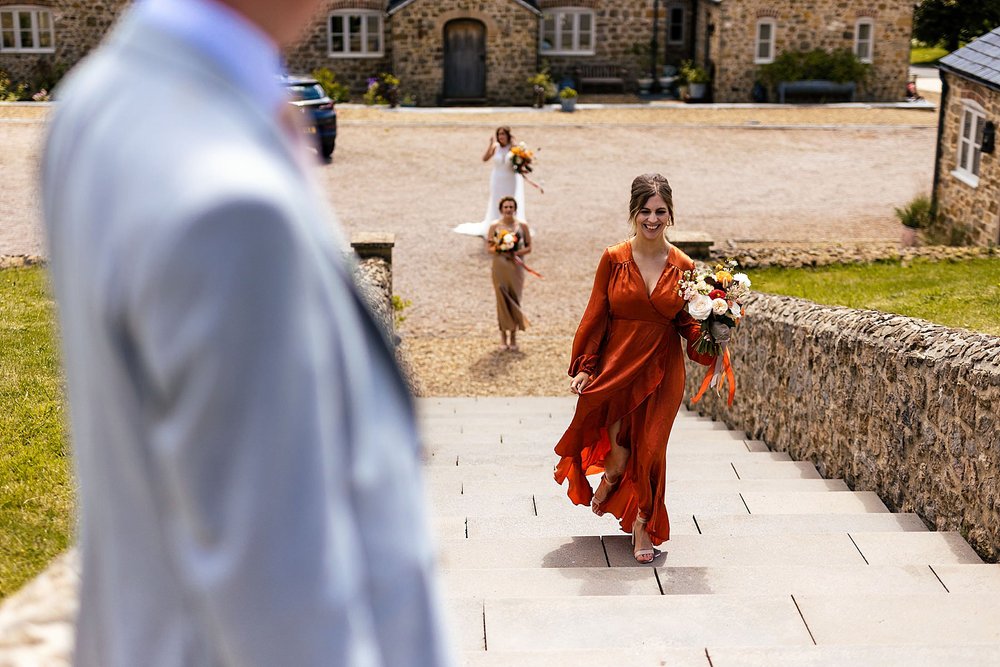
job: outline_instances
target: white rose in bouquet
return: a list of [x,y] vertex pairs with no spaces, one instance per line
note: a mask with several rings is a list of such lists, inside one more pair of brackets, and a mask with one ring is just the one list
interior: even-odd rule
[[734,318],[738,319],[742,317],[742,313],[740,305],[738,303],[734,303],[730,309],[731,313]]
[[747,288],[751,287],[751,282],[748,276],[744,273],[737,273],[733,275],[733,281],[745,285]]
[[725,314],[729,309],[729,305],[727,301],[721,298],[717,298],[711,301],[711,307],[712,311],[715,314],[720,316]]
[[701,321],[705,320],[713,312],[713,301],[706,295],[697,295],[688,303],[688,309],[691,316],[695,319]]

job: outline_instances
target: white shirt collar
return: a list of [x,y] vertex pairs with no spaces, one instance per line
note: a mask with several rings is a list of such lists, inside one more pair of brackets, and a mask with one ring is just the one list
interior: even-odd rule
[[282,72],[280,52],[274,41],[259,28],[233,9],[214,0],[140,0],[135,9],[136,20],[164,30],[188,43],[226,71],[239,87],[247,91],[252,99],[259,100],[269,114],[281,108],[289,97],[277,78]]

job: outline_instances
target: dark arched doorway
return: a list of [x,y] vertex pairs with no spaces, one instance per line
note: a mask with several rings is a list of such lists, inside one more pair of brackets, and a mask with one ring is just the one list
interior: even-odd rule
[[444,86],[443,97],[446,102],[466,102],[485,101],[486,95],[486,27],[482,22],[472,19],[456,19],[447,23],[444,28]]

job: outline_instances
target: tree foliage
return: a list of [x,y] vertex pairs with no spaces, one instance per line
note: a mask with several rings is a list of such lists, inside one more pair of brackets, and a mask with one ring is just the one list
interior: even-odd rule
[[1000,0],[921,0],[914,13],[914,38],[931,45],[941,44],[950,52],[959,48],[962,43],[966,43],[1000,26]]

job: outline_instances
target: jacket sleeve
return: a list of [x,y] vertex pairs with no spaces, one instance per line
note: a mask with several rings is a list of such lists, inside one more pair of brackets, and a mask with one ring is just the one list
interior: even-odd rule
[[699,353],[695,347],[696,341],[700,338],[702,331],[700,323],[692,317],[687,311],[682,309],[674,319],[675,325],[681,336],[686,340],[687,354],[689,358],[699,364],[707,366],[714,364],[716,359],[716,355],[707,355]]
[[595,375],[610,318],[608,291],[611,269],[610,253],[605,249],[598,266],[590,299],[575,336],[572,349],[572,359],[568,374],[572,377],[581,372],[585,372],[592,376]]

